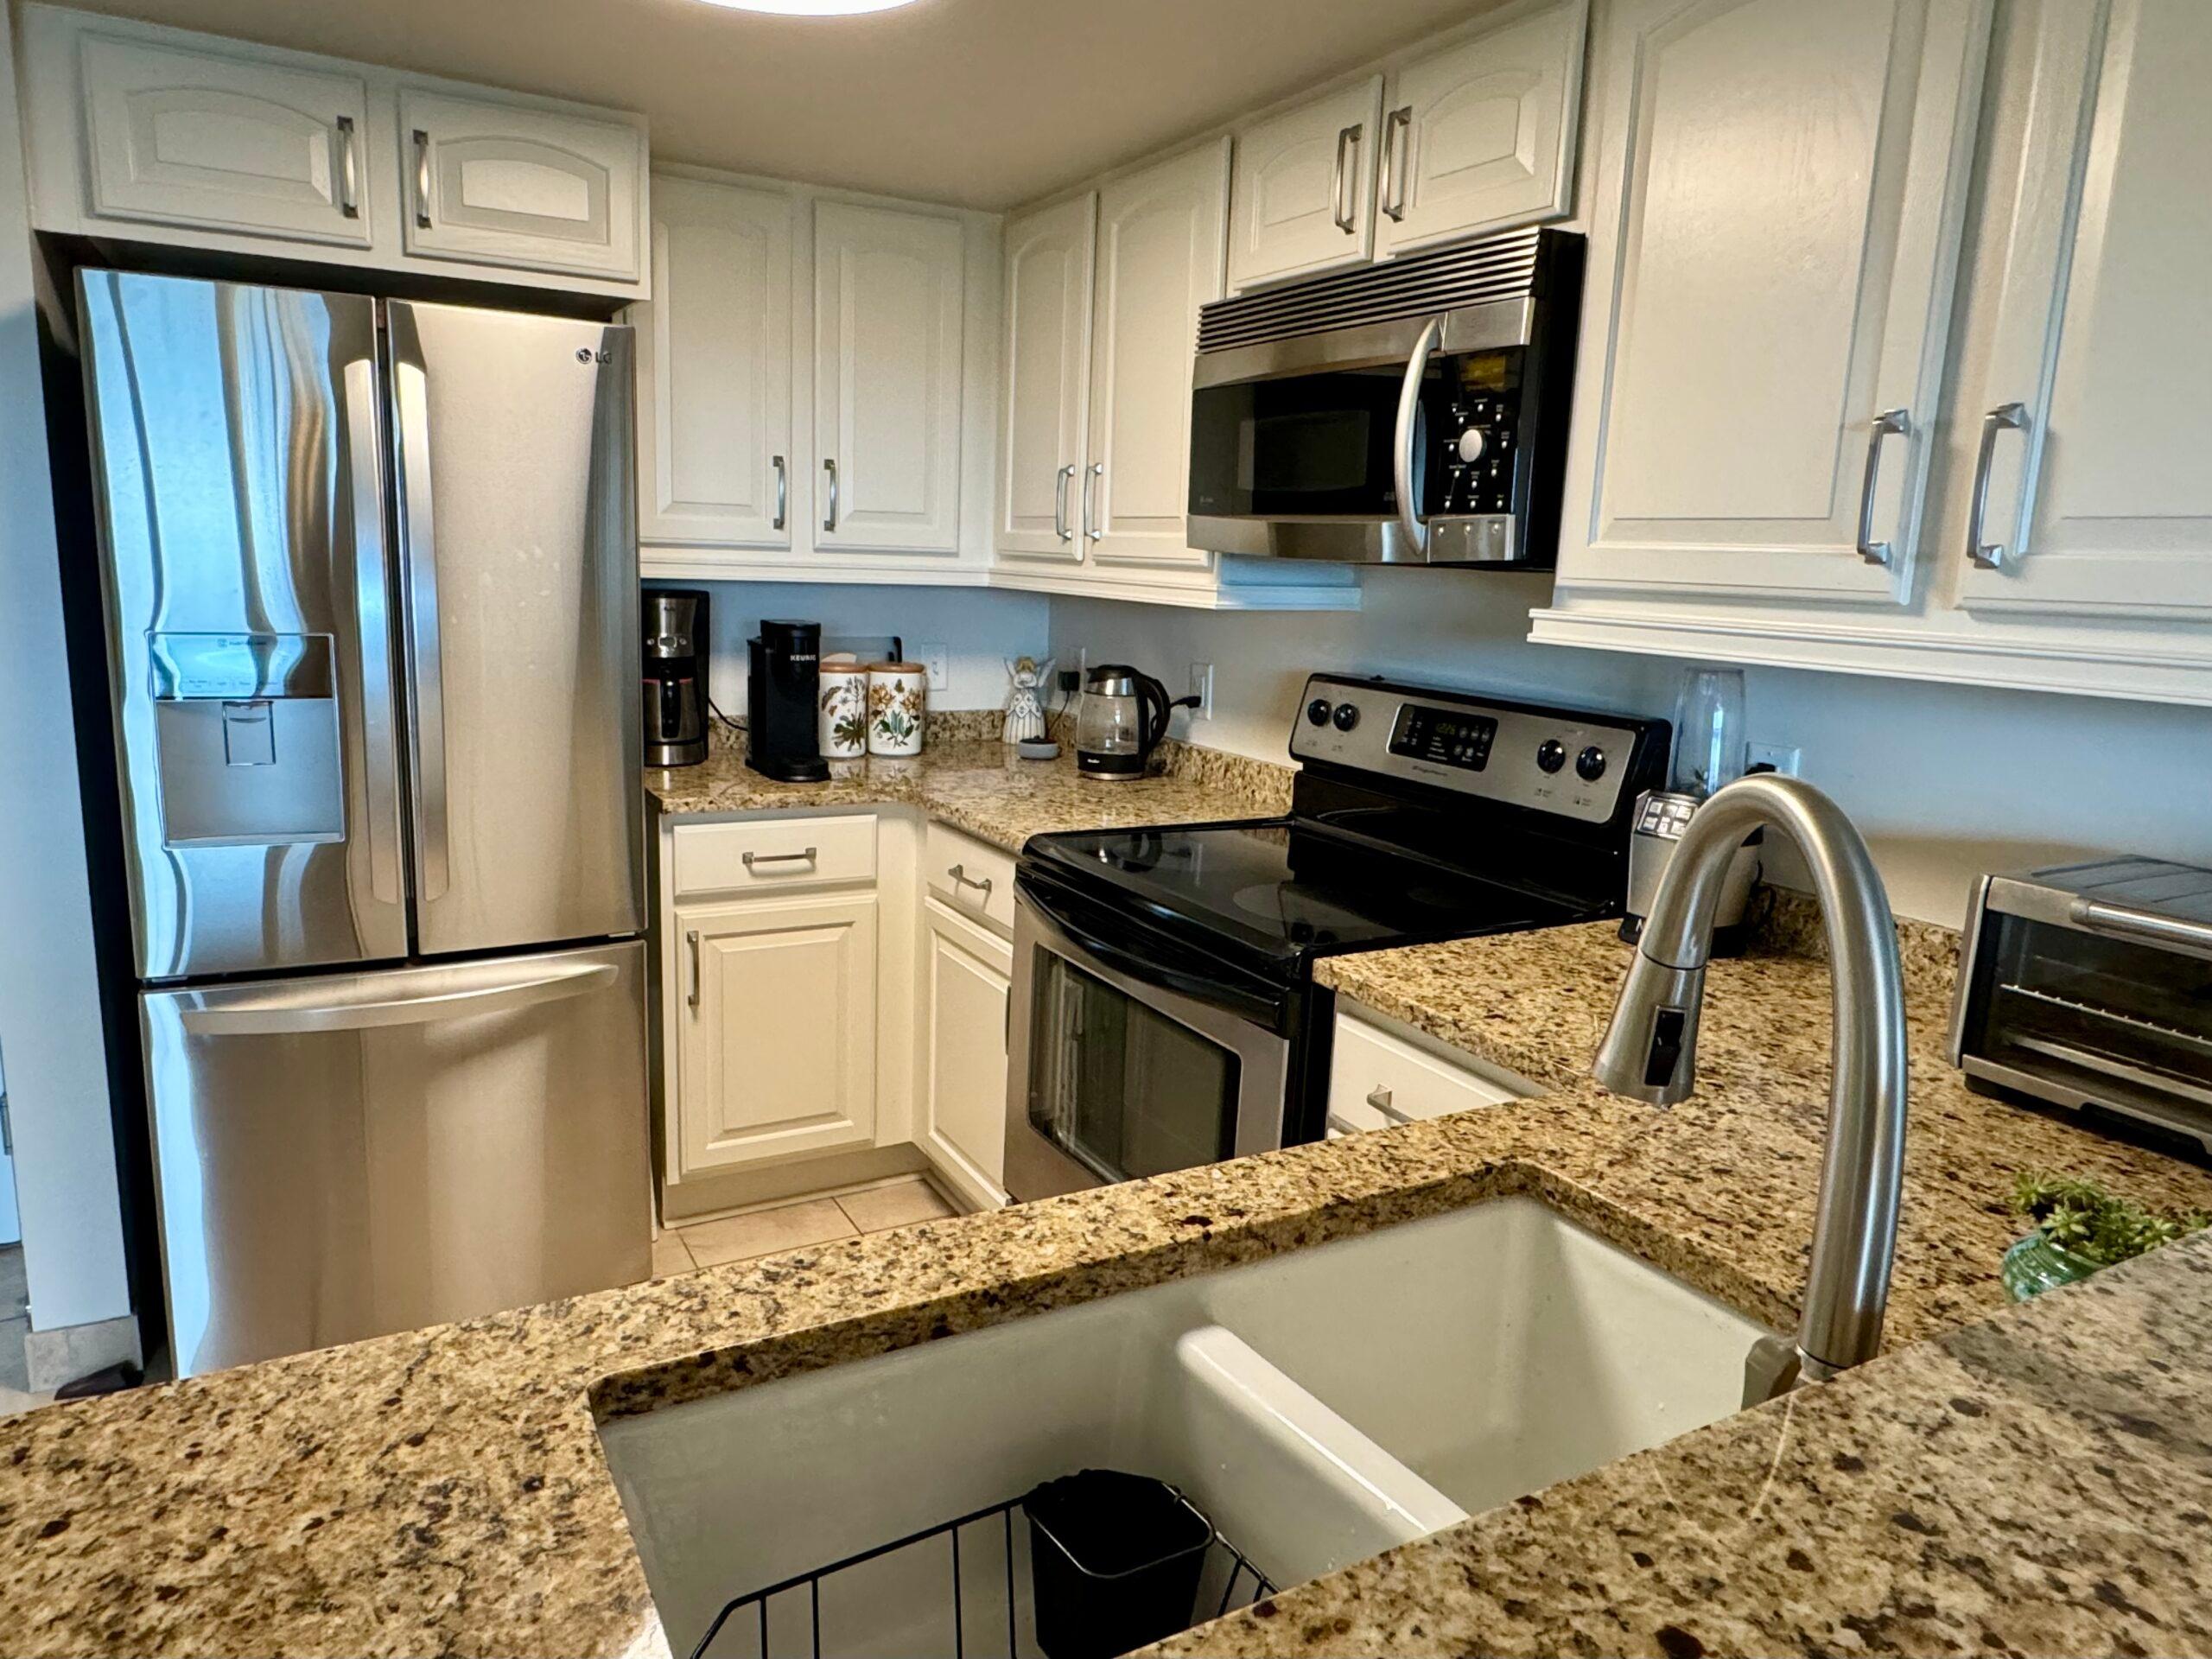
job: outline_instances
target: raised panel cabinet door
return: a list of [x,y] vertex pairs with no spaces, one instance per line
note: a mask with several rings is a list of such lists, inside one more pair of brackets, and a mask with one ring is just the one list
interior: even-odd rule
[[877,901],[874,894],[754,903],[675,911],[679,1029],[677,1112],[681,1167],[685,1173],[870,1142],[875,1115]]
[[89,212],[95,217],[193,226],[367,248],[370,245],[369,168],[364,150],[367,92],[362,79],[88,33],[79,41],[79,62],[87,132]]
[[1960,601],[1972,610],[2094,619],[2212,620],[2212,194],[2205,176],[2212,147],[2212,8],[2200,0],[2082,0],[2044,8],[1989,372],[1979,397],[1965,404],[1963,419],[1980,424],[1985,506],[1961,546],[1943,551],[1965,569]]
[[959,221],[935,215],[824,201],[815,207],[815,393],[817,461],[814,474],[814,544],[818,548],[950,551],[957,546],[961,449],[964,238]]
[[1564,217],[1572,206],[1576,118],[1580,99],[1588,0],[1563,0],[1396,71],[1385,94],[1380,145],[1376,251],[1382,257],[1472,234]]
[[1224,294],[1230,143],[1225,138],[1107,184],[1101,192],[1092,344],[1088,468],[1079,480],[1082,527],[1096,560],[1142,565],[1205,566],[1212,555],[1189,546],[1186,520],[1192,370],[1199,308]]
[[791,404],[793,200],[777,193],[663,175],[653,181],[652,220],[652,296],[632,317],[640,333],[639,442],[642,541],[654,543],[787,548],[791,543],[794,455]]
[[1382,107],[1382,79],[1378,75],[1243,129],[1235,135],[1227,282],[1231,291],[1366,261],[1372,254],[1375,233],[1372,193]]
[[1007,1024],[1013,950],[1006,941],[931,902],[928,905],[925,991],[926,1061],[925,1126],[932,1151],[992,1194],[1001,1193],[1007,1113]]
[[1824,0],[1626,0],[1605,35],[1608,65],[1595,115],[1601,145],[1560,552],[1561,588],[1633,592],[1637,604],[1775,597],[1886,607],[1909,600],[1990,19],[1988,0],[1906,0],[1837,6]]
[[1009,222],[1006,227],[1004,409],[996,545],[1000,551],[1078,562],[1085,546],[1076,518],[1087,407],[1097,195],[1089,193]]
[[404,245],[409,255],[636,281],[641,275],[640,242],[646,192],[645,137],[629,122],[404,86],[399,92],[398,134],[404,181]]

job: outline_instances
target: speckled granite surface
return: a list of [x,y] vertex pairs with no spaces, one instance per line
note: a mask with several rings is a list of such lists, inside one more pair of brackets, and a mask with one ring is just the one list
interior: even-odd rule
[[718,747],[707,762],[693,767],[647,771],[645,786],[663,813],[677,816],[895,804],[912,805],[1009,851],[1016,851],[1031,835],[1058,830],[1187,823],[1275,815],[1287,810],[1292,768],[1171,742],[1161,745],[1152,777],[1128,782],[1104,782],[1078,774],[1071,749],[1052,762],[1023,761],[997,741],[952,739],[931,742],[919,757],[832,762],[830,782],[812,785],[781,784],[751,771],[734,747]]
[[[1578,1079],[1623,959],[1605,928],[1420,950],[1338,965],[1345,990],[1395,1006],[1560,1091],[1543,1098],[349,1346],[0,1421],[0,1648],[12,1652],[661,1653],[666,1647],[594,1435],[594,1414],[643,1410],[1281,1251],[1510,1192],[1532,1192],[1609,1237],[1765,1319],[1789,1322],[1803,1260],[1825,1090],[1826,971],[1815,961],[1751,958],[1713,971],[1701,1094],[1665,1115],[1603,1096]],[[1935,1055],[1945,988],[1915,951],[1915,1111],[1890,1357],[1824,1389],[1719,1424],[1307,1586],[1175,1643],[1212,1653],[2063,1651],[2212,1650],[2212,1239],[2184,1244],[1983,1325],[1961,1323],[1999,1307],[1995,1254],[2012,1230],[1994,1208],[2005,1171],[2030,1160],[2101,1174],[2149,1198],[2207,1202],[2212,1176],[1953,1090]]]

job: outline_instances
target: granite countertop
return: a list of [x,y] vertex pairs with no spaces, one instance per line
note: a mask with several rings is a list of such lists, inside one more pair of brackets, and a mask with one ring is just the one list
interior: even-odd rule
[[[0,1421],[0,1644],[12,1652],[661,1653],[667,1647],[595,1436],[596,1419],[741,1387],[1513,1192],[1529,1193],[1764,1320],[1790,1324],[1805,1256],[1826,1091],[1827,973],[1818,961],[1766,956],[1713,969],[1699,1095],[1666,1114],[1600,1095],[1582,1078],[1624,957],[1604,926],[1342,959],[1329,969],[1342,992],[1554,1087],[1544,1097],[306,1355]],[[2072,1651],[2212,1651],[2211,1237],[2178,1246],[2004,1313],[1993,1266],[2013,1228],[1998,1201],[2010,1172],[2032,1162],[2098,1175],[2153,1201],[2212,1202],[2211,1174],[1959,1090],[1938,1050],[1949,990],[1941,939],[1914,935],[1908,957],[1915,1098],[1889,1354],[1840,1380],[1727,1420],[1268,1601],[1167,1644],[1185,1653]]]
[[1012,853],[1033,835],[1053,831],[1193,823],[1274,815],[1287,811],[1292,769],[1170,741],[1162,745],[1153,775],[1134,781],[1104,781],[1079,775],[1069,747],[1055,761],[1026,761],[996,740],[957,738],[932,741],[918,758],[833,761],[826,784],[780,784],[749,769],[734,747],[718,747],[706,761],[692,767],[648,770],[645,787],[664,815],[683,816],[892,804],[909,804]]

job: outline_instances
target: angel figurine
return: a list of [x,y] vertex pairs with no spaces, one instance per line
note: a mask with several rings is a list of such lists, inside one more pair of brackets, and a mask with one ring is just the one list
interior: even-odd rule
[[1047,734],[1046,717],[1039,693],[1052,674],[1054,660],[1024,656],[1004,661],[1012,685],[1001,733],[1002,741],[1007,744],[1043,740]]

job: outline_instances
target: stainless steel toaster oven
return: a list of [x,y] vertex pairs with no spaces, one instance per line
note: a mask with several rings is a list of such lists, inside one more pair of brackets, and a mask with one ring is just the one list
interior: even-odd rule
[[1955,1013],[1952,1057],[1981,1092],[2017,1092],[2071,1109],[2115,1114],[2192,1139],[2212,1155],[2212,870],[2156,860],[2120,858],[1981,880],[1969,918]]

